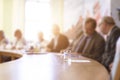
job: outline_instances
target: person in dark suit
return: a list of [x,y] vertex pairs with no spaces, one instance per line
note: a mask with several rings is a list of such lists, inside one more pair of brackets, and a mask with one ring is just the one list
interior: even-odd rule
[[52,29],[53,35],[54,33],[54,38],[52,38],[52,39],[48,45],[47,44],[47,49],[48,47],[49,51],[54,52],[60,52],[62,50],[67,48],[69,44],[69,42],[68,38],[64,35],[60,33],[60,30],[58,25],[56,24],[54,24]]
[[115,27],[115,23],[112,17],[108,16],[106,16],[102,18],[100,26],[100,31],[105,35],[107,35],[106,43],[105,50],[104,54],[103,54],[101,63],[106,67],[108,71],[110,71],[109,66],[113,61],[115,53],[116,53],[116,43],[120,35],[120,30],[116,25]]
[[72,47],[72,52],[79,53],[84,56],[87,57],[94,59],[98,61],[100,61],[102,55],[104,51],[105,42],[103,37],[99,34],[97,33],[95,29],[96,29],[96,20],[92,18],[87,18],[86,20],[83,29],[84,27],[83,33],[79,38],[77,42],[76,40],[76,45]]

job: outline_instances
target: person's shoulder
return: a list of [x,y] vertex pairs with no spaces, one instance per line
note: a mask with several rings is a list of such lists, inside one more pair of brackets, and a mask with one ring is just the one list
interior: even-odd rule
[[116,26],[114,26],[112,30],[112,33],[120,33],[120,28]]
[[105,44],[105,40],[102,35],[101,35],[97,32],[96,31],[94,38],[95,43],[98,43],[102,44],[100,43]]
[[64,34],[59,34],[60,37],[64,37],[66,38],[68,37]]
[[104,40],[103,36],[101,35],[97,32],[95,34],[97,35],[95,37],[98,39]]

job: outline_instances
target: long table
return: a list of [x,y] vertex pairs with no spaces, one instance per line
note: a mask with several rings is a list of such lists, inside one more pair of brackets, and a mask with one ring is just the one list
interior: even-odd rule
[[[53,53],[42,53],[40,54],[33,54],[31,55],[23,54],[21,58],[9,62],[1,63],[0,66],[0,80],[107,80],[109,79],[109,75],[107,71],[104,67],[104,66],[99,63],[98,62],[91,59],[80,56],[69,61],[66,61],[64,60],[62,55],[61,54]],[[3,54],[3,51],[2,52]],[[73,60],[74,59],[76,60]]]

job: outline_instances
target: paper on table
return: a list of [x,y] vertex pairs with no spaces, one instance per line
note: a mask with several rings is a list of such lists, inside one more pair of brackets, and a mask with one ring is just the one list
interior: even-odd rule
[[69,59],[64,61],[75,62],[90,62],[90,60],[75,60]]

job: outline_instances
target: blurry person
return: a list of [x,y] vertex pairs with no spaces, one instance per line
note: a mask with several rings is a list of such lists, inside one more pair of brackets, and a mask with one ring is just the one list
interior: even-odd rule
[[43,51],[45,47],[46,49],[47,42],[44,38],[44,36],[43,32],[39,32],[38,35],[38,41],[34,44],[31,46],[30,47],[29,52],[42,52],[42,49]]
[[[6,49],[6,47],[8,44],[9,43],[5,36],[4,31],[2,30],[0,30],[0,48],[1,50]],[[2,56],[0,56],[3,63],[4,62],[12,60],[11,59],[11,57],[7,56],[0,55]]]
[[24,38],[23,37],[21,30],[18,29],[14,32],[15,40],[13,43],[13,45],[12,49],[19,49],[17,50],[24,49],[25,48],[26,42]]
[[54,36],[50,42],[47,46],[47,49],[48,47],[49,51],[54,52],[60,52],[62,50],[67,48],[69,44],[69,40],[68,39],[65,35],[60,33],[60,29],[58,25],[56,24],[54,24],[52,28],[52,31]]
[[4,32],[1,30],[0,31],[0,49],[5,49],[8,43],[8,41],[5,36]]
[[39,48],[40,49],[45,48],[47,44],[47,42],[44,38],[44,36],[43,32],[39,32],[38,35],[38,40],[37,45]]
[[41,48],[45,48],[47,43],[47,42],[44,38],[44,34],[41,32],[39,32],[38,35],[38,42],[37,42],[40,47]]
[[105,42],[103,37],[99,34],[96,32],[96,26],[97,24],[95,19],[89,17],[89,18],[86,19],[83,26],[83,32],[79,38],[76,42],[76,45],[73,46],[71,50],[73,50],[71,51],[82,55],[83,56],[91,58],[95,60],[100,61],[103,53],[104,51]]
[[102,18],[100,25],[100,27],[99,27],[101,32],[108,37],[106,37],[106,42],[105,51],[102,57],[102,59],[101,63],[106,67],[108,71],[110,71],[109,67],[112,62],[113,62],[114,56],[116,52],[116,43],[120,35],[120,30],[115,24],[115,22],[112,17],[108,16],[106,16]]

